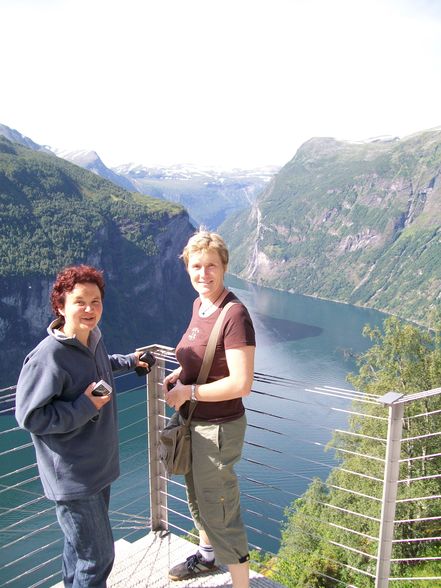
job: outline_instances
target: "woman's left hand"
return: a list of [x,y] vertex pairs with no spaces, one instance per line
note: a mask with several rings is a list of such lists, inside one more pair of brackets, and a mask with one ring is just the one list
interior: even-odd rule
[[150,367],[148,363],[143,361],[140,361],[140,356],[145,352],[141,351],[136,351],[134,352],[135,358],[135,367],[140,367],[148,369]]
[[178,378],[174,387],[165,392],[165,400],[167,405],[177,410],[187,401],[190,400],[191,394],[191,387],[187,385],[183,385]]

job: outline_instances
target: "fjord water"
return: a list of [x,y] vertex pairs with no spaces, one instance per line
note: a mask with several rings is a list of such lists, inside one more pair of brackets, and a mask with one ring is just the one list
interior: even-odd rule
[[248,429],[243,459],[238,467],[246,522],[257,530],[249,533],[251,544],[255,543],[271,551],[277,551],[281,529],[277,521],[283,520],[283,508],[303,494],[314,477],[325,479],[336,462],[334,450],[325,450],[325,446],[332,438],[332,429],[347,427],[347,412],[340,412],[350,407],[349,401],[309,392],[315,388],[328,386],[353,389],[347,381],[348,373],[357,371],[355,357],[369,348],[370,341],[362,335],[364,325],[381,326],[386,316],[376,311],[256,286],[229,276],[227,284],[249,309],[255,328],[257,341],[255,371],[292,380],[290,386],[254,382],[252,394],[246,398]]
[[[351,388],[346,379],[347,374],[356,369],[354,355],[366,350],[370,343],[361,335],[364,324],[380,325],[386,316],[375,311],[256,286],[229,275],[225,283],[249,309],[255,327],[257,343],[255,371],[286,378],[297,382],[287,387],[254,381],[252,393],[244,401],[247,410],[248,430],[242,459],[236,468],[240,481],[244,520],[253,530],[249,531],[250,543],[277,553],[280,537],[280,523],[284,516],[283,509],[305,492],[312,478],[318,477],[325,480],[331,468],[336,464],[334,451],[324,451],[324,445],[330,441],[333,427],[346,427],[347,413],[335,411],[330,407],[348,409],[349,401],[342,399],[331,399],[309,393],[306,389],[324,385]],[[120,419],[122,476],[112,487],[113,524],[118,518],[117,513],[122,510],[121,536],[129,535],[131,525],[135,531],[127,538],[131,541],[141,535],[135,530],[149,515],[147,470],[145,464],[146,424],[137,413],[146,397],[143,389],[118,395]],[[172,531],[180,534],[179,529],[192,529],[192,522],[173,512],[189,517],[183,488],[173,483],[168,490],[171,495],[168,499],[169,517]],[[127,378],[122,378],[123,389],[127,390]],[[146,340],[140,344],[158,343]],[[173,479],[181,484],[180,476]]]
[[[369,341],[361,335],[364,324],[381,325],[386,315],[375,311],[312,298],[253,285],[229,275],[225,283],[249,309],[255,328],[257,341],[255,371],[292,380],[288,385],[267,383],[255,380],[252,393],[243,400],[247,410],[248,429],[242,459],[236,467],[240,481],[243,516],[248,528],[250,547],[258,546],[274,553],[278,550],[285,508],[304,493],[313,478],[318,477],[325,480],[331,468],[337,464],[334,451],[324,449],[331,438],[333,429],[347,427],[347,412],[340,412],[351,407],[349,400],[319,395],[308,391],[317,387],[329,386],[351,388],[346,379],[348,373],[356,370],[355,356],[368,349]],[[178,496],[180,501],[169,496],[168,505],[172,530],[179,534],[179,528],[189,530],[194,525],[172,511],[188,516],[184,490],[173,484],[170,488],[170,494]],[[120,480],[115,486],[115,492],[128,499]],[[145,490],[139,489],[138,500],[144,501]],[[126,394],[123,402],[134,402]],[[132,477],[130,492],[135,493]],[[113,501],[117,509],[118,499],[116,495]]]
[[[249,531],[250,544],[276,552],[279,544],[280,524],[284,517],[283,508],[305,492],[312,478],[319,476],[324,481],[335,462],[335,452],[323,450],[332,435],[332,428],[346,426],[347,413],[334,410],[349,407],[348,401],[315,395],[307,391],[318,386],[352,387],[346,381],[347,373],[356,370],[354,356],[368,349],[369,341],[361,335],[364,324],[381,325],[386,316],[378,312],[252,285],[229,275],[226,283],[248,307],[256,329],[257,344],[255,371],[296,381],[288,387],[255,381],[252,394],[244,400],[247,410],[248,429],[244,457],[236,468],[240,479],[244,520],[253,530]],[[131,542],[148,531],[149,504],[146,453],[145,389],[140,378],[129,376],[117,379],[121,448],[121,476],[112,487],[111,518],[116,538],[125,537]],[[30,516],[25,526],[30,538],[21,542],[22,529],[14,526],[22,511],[12,511],[5,517],[11,525],[11,534],[5,534],[4,541],[13,543],[14,559],[26,558],[6,571],[3,556],[10,558],[10,551],[2,550],[0,557],[3,580],[9,580],[21,572],[27,575],[10,586],[28,586],[38,577],[28,571],[51,558],[56,558],[51,566],[53,573],[58,575],[62,540],[51,504],[46,502],[27,507],[38,512],[47,508],[46,522]],[[31,501],[41,493],[40,481],[36,476],[32,482],[3,494],[2,507],[7,512],[14,505]],[[32,446],[23,451],[3,457],[4,471],[12,471],[35,460]],[[30,439],[24,431],[17,431],[5,437],[3,449],[18,447]],[[27,558],[38,546],[32,531],[44,527],[46,549]],[[185,503],[169,498],[168,508],[189,516]],[[192,523],[170,512],[170,521],[181,528],[191,529]],[[10,412],[2,418],[2,431],[17,426]],[[26,471],[10,480],[11,486],[30,476]],[[183,489],[173,485],[170,491],[185,499]],[[149,341],[146,325],[146,340],[138,342],[140,346],[162,341]],[[41,585],[50,586],[59,578],[55,574],[55,580]]]
[[387,315],[377,311],[258,286],[243,281],[233,276],[228,276],[227,284],[248,308],[253,319],[257,337],[256,360],[256,371],[273,374],[307,382],[314,385],[325,384],[349,388],[346,379],[347,374],[356,369],[355,356],[367,350],[371,344],[362,334],[363,327],[367,324],[380,327]]

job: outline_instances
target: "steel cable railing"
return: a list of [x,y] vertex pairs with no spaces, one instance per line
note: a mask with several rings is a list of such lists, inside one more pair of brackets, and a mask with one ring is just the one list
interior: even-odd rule
[[[349,418],[373,420],[386,425],[388,418],[379,405],[377,396],[330,386],[313,387],[307,382],[257,373],[253,393],[246,401],[249,423],[243,458],[238,468],[243,506],[243,515],[250,538],[250,545],[255,551],[273,556],[278,552],[283,511],[304,495],[306,488],[318,478],[325,495],[341,496],[335,503],[312,495],[307,499],[319,509],[319,517],[304,512],[303,518],[319,528],[324,525],[335,534],[327,539],[335,552],[324,557],[334,566],[354,575],[348,583],[328,571],[316,570],[316,575],[338,585],[356,587],[358,577],[375,579],[375,567],[355,565],[356,558],[376,563],[380,516],[381,496],[383,456],[387,440],[380,435],[364,434],[345,428]],[[28,474],[36,463],[18,463],[9,471],[0,471],[2,506],[0,512],[0,529],[5,540],[0,547],[0,564],[7,574],[5,587],[48,586],[58,575],[62,537],[55,521],[53,506],[38,508],[45,502],[37,476]],[[146,498],[148,459],[147,428],[147,407],[144,382],[140,387],[126,376],[117,377],[120,424],[122,475],[113,487],[110,517],[116,538],[139,538],[151,528],[149,502]],[[195,538],[192,521],[186,506],[185,487],[179,480],[159,476],[168,489],[160,492],[167,504],[160,522],[179,533]],[[32,443],[26,442],[27,434],[20,430],[10,416],[13,399],[12,386],[0,401],[0,412],[12,424],[1,431],[2,440],[16,434],[20,440],[1,453],[4,462],[16,455],[33,456]],[[163,408],[157,419],[159,428],[167,421],[161,383],[164,374],[177,362],[172,354],[158,352],[157,360],[168,360],[154,389]],[[441,475],[431,471],[425,475],[401,476],[396,483],[406,491],[412,484],[437,483]],[[421,531],[418,536],[393,538],[392,544],[397,548],[410,544],[436,545],[440,535],[426,536]],[[411,557],[396,553],[390,560],[393,565],[438,562],[441,558],[433,554]],[[425,494],[420,492],[418,497],[405,495],[397,496],[397,508],[409,503],[421,504],[441,499],[440,493]],[[441,520],[441,516],[404,517],[397,515],[394,526],[430,524]],[[440,433],[434,429],[421,434],[402,438],[401,444],[436,443]],[[401,465],[424,462],[433,463],[441,454],[433,450],[425,455],[409,453],[399,460]],[[353,476],[373,484],[369,493],[337,482],[336,475]],[[311,415],[325,414],[329,426],[310,416],[307,424],[308,436],[292,432],[305,424],[297,414],[300,409]],[[419,418],[436,418],[441,411],[429,409],[405,416],[409,422]],[[357,505],[361,501],[373,502],[371,507],[359,511],[346,505],[345,495],[354,497],[347,503]],[[363,472],[362,460],[376,465],[378,474]],[[323,540],[322,534],[301,528],[297,528],[315,541]],[[35,497],[20,504],[6,498],[10,493],[16,501],[22,493]],[[399,582],[423,580],[391,574],[390,581]],[[363,450],[366,443],[378,446],[378,454],[372,455]],[[27,552],[17,546],[36,542]],[[360,530],[357,520],[366,522],[365,530]],[[255,564],[264,570],[266,564],[257,559]],[[413,402],[421,400],[425,395],[417,394]],[[338,446],[346,438],[351,445]],[[346,456],[345,466],[341,465],[341,456]],[[440,578],[435,575],[429,579],[437,582]],[[290,397],[280,393],[289,390]],[[329,445],[332,434],[336,440]]]
[[[250,464],[255,468],[262,467],[270,470],[279,474],[287,474],[293,477],[299,478],[309,483],[314,479],[309,476],[302,474],[290,472],[284,467],[278,467],[253,458],[247,457],[245,448],[243,462]],[[288,495],[285,504],[290,502],[294,499],[301,497],[300,493],[287,491],[265,481],[259,480],[252,476],[239,474],[239,479],[252,484],[261,488],[263,487],[275,492],[281,492]],[[284,397],[279,394],[267,393],[270,398],[280,401],[286,401],[305,406],[315,406],[320,405],[328,410],[330,407],[322,402],[313,402]],[[299,419],[291,418],[278,414],[269,413],[267,410],[259,410],[248,407],[248,413],[251,414],[263,415],[266,419],[275,419],[282,421],[294,423],[299,422]],[[282,456],[287,454],[284,451],[267,445],[263,442],[246,441],[246,446],[272,452]],[[250,423],[249,428],[276,434],[279,436],[290,436],[292,441],[296,439],[291,435],[272,429],[268,425],[262,428],[259,424]],[[247,526],[249,531],[256,533],[267,538],[277,539],[272,533],[266,533],[248,521]],[[319,441],[310,441],[303,438],[297,438],[298,443],[308,444],[312,446],[319,447],[323,451],[327,444]],[[294,456],[308,461],[311,465],[320,466],[324,466],[329,470],[334,465],[326,464],[320,460],[313,460],[294,454]],[[335,430],[330,427],[319,425],[315,427],[327,432],[330,437],[330,433]],[[261,505],[283,508],[273,502],[261,500]],[[337,398],[345,400],[349,400],[349,395],[337,393]],[[247,492],[242,492],[243,499],[256,499]],[[252,509],[244,508],[245,516],[248,514],[256,516]],[[252,394],[261,395],[267,394],[259,390],[254,389]],[[271,377],[261,378],[267,384],[271,382]],[[330,391],[326,390],[325,395],[332,395]],[[288,387],[288,383],[285,378],[284,387]],[[371,458],[376,458],[376,456],[364,456]],[[271,522],[275,522],[277,519],[272,518]],[[384,443],[385,439],[377,439]],[[293,452],[291,451],[289,456],[293,457]],[[355,475],[360,474],[360,472],[353,472]],[[353,395],[359,400],[359,395]],[[373,478],[377,481],[382,481],[378,478]],[[315,422],[310,425],[314,428]],[[173,527],[176,528],[176,524],[172,523]],[[346,433],[341,428],[340,432]],[[253,547],[253,541],[249,542]],[[334,448],[336,452],[339,448]],[[279,526],[279,522],[275,523]]]
[[144,535],[150,530],[149,508],[146,493],[148,474],[147,449],[147,435],[146,408],[147,402],[145,388],[145,381],[128,374],[116,377],[117,384],[124,380],[131,382],[135,379],[137,385],[126,387],[118,392],[118,403],[120,446],[120,454],[121,474],[119,478],[112,486],[112,495],[109,515],[114,533],[115,539],[139,538]]
[[[0,406],[3,417],[1,435],[3,446],[12,445],[12,441],[4,443],[14,434],[19,441],[1,452],[0,493],[2,503],[0,509],[0,527],[2,539],[0,547],[1,585],[19,588],[30,586],[50,586],[58,581],[60,577],[62,544],[63,540],[55,515],[53,503],[43,497],[38,475],[28,475],[36,466],[32,442],[23,442],[30,437],[17,426],[13,417],[14,395],[9,394],[0,398]],[[125,386],[125,390],[118,393],[122,445],[121,454],[122,473],[120,479],[126,488],[119,488],[119,480],[114,486],[109,514],[116,538],[140,537],[150,530],[148,498],[146,494],[147,462],[146,450],[147,442],[145,380],[136,380],[136,386]],[[136,487],[138,496],[129,500],[127,496],[127,486]],[[117,387],[123,387],[125,375],[116,377]],[[22,493],[35,497],[30,500],[21,500]],[[140,401],[132,402],[136,395],[140,397]],[[16,456],[23,454],[18,465]],[[28,463],[24,463],[28,456],[33,458]],[[131,452],[133,444],[139,448]],[[144,412],[144,416],[139,418],[140,411]],[[40,509],[37,505],[47,505]],[[142,442],[145,448],[138,447]],[[144,430],[139,432],[140,425]]]
[[[335,492],[347,492],[361,500],[369,500],[381,506],[382,502],[381,489],[384,480],[378,475],[370,475],[347,467],[342,467],[337,464],[326,464],[320,459],[305,458],[290,448],[290,457],[307,460],[311,467],[315,465],[353,476],[358,476],[378,485],[378,491],[373,494],[362,492],[333,483],[324,482],[324,486]],[[388,441],[385,437],[373,435],[361,435],[353,431],[347,431],[334,426],[332,430],[334,434],[348,436],[363,442],[368,440],[379,445],[380,454],[371,455],[367,452],[339,447],[338,443],[332,447],[336,455],[341,454],[353,459],[378,462],[379,473],[385,462],[385,458],[381,455],[384,451]],[[305,386],[305,391],[339,400],[347,400],[359,407],[363,405],[372,407],[379,406],[378,396],[366,394],[363,398],[362,393],[322,386],[313,389],[309,386]],[[247,447],[262,452],[266,450],[274,454],[274,458],[287,456],[287,452],[270,446],[266,440],[246,441],[243,463],[248,463],[257,469],[262,467],[278,474],[287,474],[287,467],[278,467],[268,463],[261,457],[257,459],[247,457]],[[323,402],[317,403],[289,397],[290,402],[304,406],[319,405],[333,411],[340,412],[348,417],[361,418],[387,423],[388,417],[377,412],[371,413],[357,410],[352,407],[326,406]],[[249,406],[247,413],[265,416],[266,420],[265,426],[250,422],[248,428],[259,432],[276,434],[280,438],[286,434],[273,429],[267,424],[269,419],[275,419],[279,422],[290,421],[289,417],[266,410],[256,410]],[[377,525],[380,523],[380,511],[377,516],[364,512],[356,512],[352,509],[320,501],[315,501],[320,505],[348,516],[367,520]],[[380,537],[367,533],[362,533],[353,528],[324,519],[319,521],[346,533],[356,535],[378,544]],[[360,555],[374,561],[380,557],[373,552],[368,552],[341,541],[330,540],[331,544],[343,551]],[[297,380],[290,382],[285,378],[275,378],[265,375],[254,379],[269,385],[280,385],[277,387],[285,389],[292,385],[297,387],[304,383]],[[375,575],[369,568],[365,570],[335,560],[336,564],[375,579]],[[258,479],[253,476],[241,476],[241,480],[263,486],[275,491],[275,485]],[[291,434],[292,439],[304,445],[317,446],[324,450],[328,443],[307,440]],[[253,395],[266,395],[273,400],[285,402],[287,399],[279,394],[253,389]],[[402,462],[418,460],[430,460],[439,456],[438,452],[432,452],[424,456],[414,456],[403,458]],[[439,432],[431,432],[418,437],[414,436],[410,441],[426,439],[436,440],[439,436]],[[439,480],[440,474],[433,474],[426,476],[416,476],[414,481],[422,481]],[[435,493],[429,496],[412,497],[413,501],[438,500],[439,496]],[[292,477],[312,481],[310,476],[298,472]],[[430,410],[418,416],[433,417],[440,411]],[[250,499],[251,493],[242,491],[243,497]],[[401,558],[401,561],[416,561],[416,558]],[[412,481],[412,478],[403,478],[400,483]],[[414,399],[422,399],[425,394],[417,394]],[[426,561],[437,561],[436,555]],[[430,543],[439,540],[435,538],[428,538]],[[400,561],[400,558],[392,558],[393,562]],[[408,498],[398,500],[404,503]],[[290,419],[294,423],[300,419]],[[437,518],[430,516],[430,521]],[[322,428],[330,430],[330,426]],[[244,509],[247,513],[252,509]],[[309,423],[313,429],[314,423]],[[439,580],[436,575],[433,580]]]

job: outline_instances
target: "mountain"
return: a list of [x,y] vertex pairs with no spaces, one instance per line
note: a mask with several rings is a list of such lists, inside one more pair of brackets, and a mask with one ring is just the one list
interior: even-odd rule
[[95,151],[89,151],[85,150],[81,151],[70,151],[55,149],[54,152],[57,156],[63,158],[100,176],[129,191],[134,191],[135,189],[132,183],[106,166]]
[[214,231],[229,215],[241,210],[250,208],[258,195],[279,169],[272,166],[253,170],[216,170],[187,164],[162,167],[149,167],[133,164],[126,164],[108,169],[94,151],[74,151],[70,152],[55,150],[56,154],[128,190],[133,191],[178,203],[186,208],[194,225],[203,225]]
[[37,144],[28,137],[25,136],[16,130],[0,123],[0,135],[13,142],[19,143],[21,145],[29,148],[36,151],[41,151],[48,154],[53,154],[49,147]]
[[48,153],[52,153],[96,174],[129,191],[133,191],[182,204],[189,212],[193,225],[203,225],[210,229],[215,229],[232,213],[249,208],[279,168],[274,165],[252,170],[218,170],[190,165],[180,165],[157,167],[147,167],[142,165],[126,164],[111,168],[107,167],[96,152],[84,150],[70,151],[50,148],[36,144],[30,139],[4,125],[0,125],[0,134],[11,140],[38,151],[43,150]]
[[48,154],[51,154],[67,160],[104,178],[129,191],[135,191],[136,189],[131,182],[123,177],[118,175],[105,165],[95,151],[80,150],[74,151],[63,150],[40,145],[36,143],[31,139],[5,125],[0,124],[0,135],[13,142],[18,143],[35,151],[42,151]]
[[175,345],[189,319],[194,292],[179,256],[193,230],[186,212],[181,206],[138,194],[132,194],[92,173],[55,156],[33,150],[0,136],[0,298],[0,385],[10,385],[15,382],[24,356],[44,335],[51,318],[49,294],[56,272],[68,264],[89,263],[103,270],[107,282],[102,327],[108,352],[128,352],[137,347],[153,343]]
[[330,138],[314,138],[302,145],[289,163],[283,167],[256,201],[252,209],[238,214],[226,221],[219,229],[231,245],[231,271],[248,280],[273,287],[300,293],[378,309],[427,324],[431,310],[440,306],[441,294],[441,127],[402,138],[389,138],[357,143],[340,141]]

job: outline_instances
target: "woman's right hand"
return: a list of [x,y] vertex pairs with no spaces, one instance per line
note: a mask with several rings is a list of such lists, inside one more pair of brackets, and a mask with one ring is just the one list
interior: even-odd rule
[[111,401],[112,394],[105,396],[95,396],[91,393],[97,382],[92,382],[86,389],[84,393],[91,401],[94,405],[97,410],[99,410],[106,404]]
[[182,367],[180,366],[165,377],[163,381],[163,387],[164,395],[169,389],[173,385],[178,381],[180,374],[182,370]]

